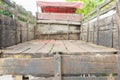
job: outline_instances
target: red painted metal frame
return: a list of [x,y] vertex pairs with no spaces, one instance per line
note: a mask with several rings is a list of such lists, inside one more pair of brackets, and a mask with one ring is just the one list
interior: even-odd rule
[[42,12],[47,13],[75,13],[77,8],[80,8],[81,9],[83,5],[83,3],[81,2],[47,2],[37,1],[37,6],[41,7]]

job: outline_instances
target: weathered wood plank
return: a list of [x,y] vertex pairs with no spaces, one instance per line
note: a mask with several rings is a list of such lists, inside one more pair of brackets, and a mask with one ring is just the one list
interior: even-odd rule
[[[94,14],[96,15],[91,18],[89,17],[98,11],[97,10],[99,7],[99,11],[100,10],[104,7],[112,2],[114,0],[106,0],[104,3],[97,7],[94,11],[90,12],[87,16],[84,17],[84,19],[88,19],[88,21],[89,21],[95,18],[96,16],[97,18],[97,14]],[[113,9],[116,8],[116,5],[111,6],[113,7],[110,6],[108,9],[101,12],[100,13],[100,15],[104,14]],[[90,19],[89,20],[89,18],[90,18]],[[87,21],[86,20],[86,22],[87,22]]]
[[[93,77],[89,76],[91,77],[62,77],[62,80],[108,80],[108,77]],[[36,78],[30,80],[54,80],[54,78],[52,77],[50,78],[38,78],[34,79]],[[119,80],[115,77],[114,76],[112,80]]]
[[17,54],[21,53],[30,49],[30,47],[29,49],[30,45],[28,45],[34,41],[29,41],[27,42],[26,42],[16,45],[9,47],[4,50],[2,50],[3,53],[10,54]]
[[59,52],[67,52],[67,50],[63,42],[61,41],[63,40],[56,40],[54,45],[50,53]]
[[[97,74],[101,73],[101,74],[103,73],[108,74],[113,73],[117,73],[118,71],[117,61],[118,56],[114,55],[101,55],[97,56],[93,55],[80,56],[75,56],[71,55],[73,56],[62,56],[62,61],[61,65],[62,69],[62,74],[65,75],[75,75],[86,74],[99,73]],[[51,76],[54,75],[54,58],[50,57],[48,58],[42,58],[26,59],[8,59],[10,58],[5,59],[1,58],[0,61],[0,74],[11,74],[22,75],[26,74],[27,76],[27,74],[38,75],[38,74],[42,76],[49,76],[47,75]]]
[[36,52],[39,53],[45,53],[43,54],[47,53],[46,54],[50,53],[50,52],[52,49],[54,45],[55,41],[56,40],[52,40],[50,41],[43,47]]
[[29,50],[22,52],[24,54],[25,53],[29,53],[33,54],[37,53],[38,49],[39,50],[46,45],[47,45],[48,42],[49,44],[49,40],[36,40],[34,41],[27,46],[29,46]]
[[93,55],[95,56],[91,55],[86,55],[88,56],[67,56],[62,58],[63,63],[62,64],[62,68],[63,66],[62,72],[65,74],[77,74],[88,73],[86,74],[93,73],[116,73],[118,68],[117,67],[116,56],[108,55]]
[[16,54],[21,53],[29,49],[28,45],[30,45],[28,44],[32,42],[25,42],[24,44],[22,43],[18,45],[16,45],[9,47],[4,50],[0,50],[4,53],[9,54]]
[[82,18],[80,14],[66,14],[62,13],[64,14],[58,13],[51,13],[53,14],[47,13],[38,13],[37,16],[38,16],[38,20],[58,20],[69,21],[67,20],[71,21],[75,21],[76,22],[77,21],[78,22],[82,21]]
[[53,63],[53,59],[51,58],[43,58],[45,59],[41,58],[43,59],[1,59],[0,68],[0,74],[16,74],[17,76],[17,74],[21,75],[26,74],[33,74],[48,75],[52,75],[54,72]]
[[45,40],[46,41],[39,40],[34,40],[26,42],[20,44],[9,47],[8,47],[4,50],[2,50],[3,53],[8,54],[23,54],[27,53],[32,54],[34,53],[42,47],[49,41]]
[[[73,41],[69,41],[65,40],[63,42],[65,46],[68,51],[67,53],[69,54],[73,54],[77,53],[81,54],[79,53],[84,53],[86,51],[82,49],[75,45],[76,44],[70,43]],[[82,46],[82,45],[81,44],[81,46]]]
[[73,41],[71,42],[80,48],[84,50],[84,52],[90,54],[90,52],[94,53],[97,52],[101,52],[99,50],[95,48],[88,45],[88,42],[86,45],[86,42],[82,41]]
[[96,45],[91,43],[83,42],[85,41],[73,40],[59,40],[53,41],[55,40],[34,40],[32,41],[31,41],[20,44],[9,47],[4,50],[2,50],[0,51],[4,54],[12,55],[19,54],[27,55],[25,54],[35,54],[39,53],[38,54],[42,53],[47,54],[47,53],[60,52],[67,54],[67,53],[72,54],[85,54],[83,55],[89,54],[87,55],[99,53],[102,54],[109,53],[107,54],[112,54],[117,52],[119,51],[113,48],[109,48],[102,46]]
[[107,53],[112,53],[117,52],[119,51],[113,48],[109,48],[102,46],[90,43],[89,43],[82,41],[73,41],[71,42],[82,49],[84,49],[85,53],[90,53],[88,54],[93,53],[104,53],[102,54]]
[[119,80],[115,77],[112,77],[112,79],[108,79],[108,77],[63,77],[63,80]]
[[[53,24],[51,23],[62,24],[68,24],[68,21],[64,21],[60,20],[59,21],[57,20],[37,20],[37,24],[43,24],[41,23],[45,24],[49,24],[47,23]],[[80,22],[70,21],[69,20],[71,26],[72,25],[81,25],[81,23]]]

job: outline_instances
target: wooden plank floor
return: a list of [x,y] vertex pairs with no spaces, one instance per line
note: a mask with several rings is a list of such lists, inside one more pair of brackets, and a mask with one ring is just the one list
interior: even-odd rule
[[5,54],[5,53],[8,54],[34,54],[39,53],[50,54],[56,52],[61,52],[67,54],[88,54],[103,53],[114,53],[118,51],[119,50],[117,50],[113,48],[109,48],[102,46],[100,46],[93,44],[82,41],[76,40],[32,40],[34,41],[30,41],[16,45],[9,47],[8,47],[3,50],[0,51]]

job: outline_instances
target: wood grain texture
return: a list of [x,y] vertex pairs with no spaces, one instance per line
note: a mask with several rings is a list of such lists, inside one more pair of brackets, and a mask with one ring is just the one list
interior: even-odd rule
[[[118,58],[120,58],[116,55],[102,55],[98,56],[94,55],[95,56],[91,55],[86,55],[80,56],[70,55],[68,56],[62,56],[61,61],[62,59],[61,67],[63,76],[64,75],[72,75],[89,74],[104,74],[117,73],[119,72],[118,63],[119,65],[118,61]],[[36,75],[38,74],[42,76],[44,75],[45,76],[49,76],[47,75],[51,76],[54,75],[54,58],[52,57],[47,58],[47,57],[45,58],[40,58],[26,59],[22,59],[21,57],[21,59],[3,58],[0,59],[0,74],[11,74],[22,75],[27,74],[32,75]]]
[[8,46],[5,50],[1,50],[1,51],[4,55],[9,54],[7,55],[20,54],[35,54],[39,53],[40,55],[40,53],[49,54],[56,52],[61,52],[65,54],[77,54],[81,55],[80,54],[84,55],[99,54],[112,54],[117,52],[120,51],[113,48],[109,48],[102,46],[96,45],[91,43],[83,42],[85,41],[73,40],[55,40],[57,41],[53,40],[33,40],[31,41],[30,41],[16,45],[9,47]]
[[[62,80],[108,80],[108,77],[63,77]],[[54,80],[54,78],[53,77],[49,78],[45,78],[41,77],[43,78],[34,78],[30,80]],[[119,80],[115,77],[113,77],[112,80]],[[110,80],[111,80],[111,79],[110,78]]]

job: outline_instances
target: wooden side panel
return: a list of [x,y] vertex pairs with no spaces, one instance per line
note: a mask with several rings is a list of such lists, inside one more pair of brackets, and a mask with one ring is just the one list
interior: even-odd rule
[[0,69],[0,74],[16,74],[17,76],[17,74],[21,75],[26,74],[32,74],[47,75],[53,75],[54,71],[53,68],[54,70],[53,65],[54,67],[53,63],[53,59],[51,58],[47,58],[43,59],[1,59],[0,62],[1,60],[0,67],[1,71]]
[[81,15],[79,14],[66,14],[62,13],[64,14],[58,13],[38,13],[38,21],[39,19],[44,20],[58,20],[71,21],[76,21],[80,22],[82,19]]
[[[30,13],[24,10],[19,8],[18,6],[13,4],[11,1],[7,0],[3,0],[0,2],[4,2],[10,6],[14,8],[13,9],[5,7],[5,6],[0,5],[0,7],[1,9],[6,11],[9,12],[15,16],[13,17],[14,16],[9,16],[9,17],[2,14],[0,15],[0,19],[2,23],[1,24],[2,28],[1,33],[1,39],[2,39],[0,43],[1,43],[1,47],[4,47],[2,48],[10,46],[17,44],[21,42],[25,42],[25,41],[33,39],[34,39],[34,33],[32,32],[31,34],[30,31],[31,33],[30,29],[31,27],[27,27],[29,26],[27,25],[31,23],[23,22],[21,22],[20,19],[17,18],[28,19],[30,19],[26,17],[28,16],[22,15],[25,14],[29,14],[30,17],[32,16]],[[33,29],[34,27],[35,26],[31,25],[32,26]],[[30,38],[30,39],[28,37],[29,34]],[[31,30],[33,31],[35,30]],[[17,12],[19,13],[16,13]]]
[[[89,76],[91,77],[62,77],[62,80],[119,80],[115,77],[113,77],[109,79],[108,77],[93,77]],[[55,78],[52,77],[50,78],[43,78],[31,79],[34,80],[53,80]]]
[[[118,47],[119,43],[119,35],[118,37],[119,33],[119,27],[118,23],[119,19],[118,20],[119,16],[118,18],[115,13],[113,15],[104,17],[101,16],[98,21],[96,20],[92,20],[84,24],[84,26],[82,26],[82,31],[81,36],[85,42],[86,41],[87,41],[97,44],[109,47],[113,47],[117,49],[118,49],[119,45]],[[85,36],[82,35],[86,34],[85,35]]]
[[112,36],[110,34],[112,33],[109,31],[99,31],[99,44],[105,46],[111,47],[112,43]]
[[69,33],[69,39],[72,40],[78,40],[79,39],[79,35],[77,34],[81,33],[79,31],[80,26],[72,25],[67,25],[63,24],[65,25],[61,24],[40,24],[38,25],[37,34],[37,39],[41,39],[45,40],[43,39],[51,40],[49,39],[60,40],[67,40],[68,38],[68,31]]
[[1,43],[2,43],[2,47],[10,46],[15,44],[15,31],[14,20],[12,18],[5,16],[1,16],[2,25],[1,23],[2,27],[2,29],[1,33],[2,37],[1,35],[2,40]]
[[[62,70],[62,74],[67,75],[78,75],[82,74],[99,73],[103,74],[102,73],[108,74],[113,73],[118,73],[118,65],[117,67],[118,56],[110,55],[104,55],[96,56],[90,55],[92,56],[88,55],[90,56],[62,56],[62,65],[61,63]],[[51,76],[54,75],[54,58],[50,57],[48,58],[42,58],[38,59],[40,58],[28,59],[0,59],[0,74],[17,74],[15,75],[31,74],[33,75],[38,74],[42,76],[44,75],[45,76],[49,76],[47,75]]]
[[109,79],[109,77],[64,77],[63,80],[119,80],[115,77],[113,77]]
[[87,32],[88,24],[84,24],[81,29],[81,39],[85,41],[87,41],[87,36],[88,38]]
[[34,34],[34,25],[28,24],[28,40],[33,40],[35,35]]

